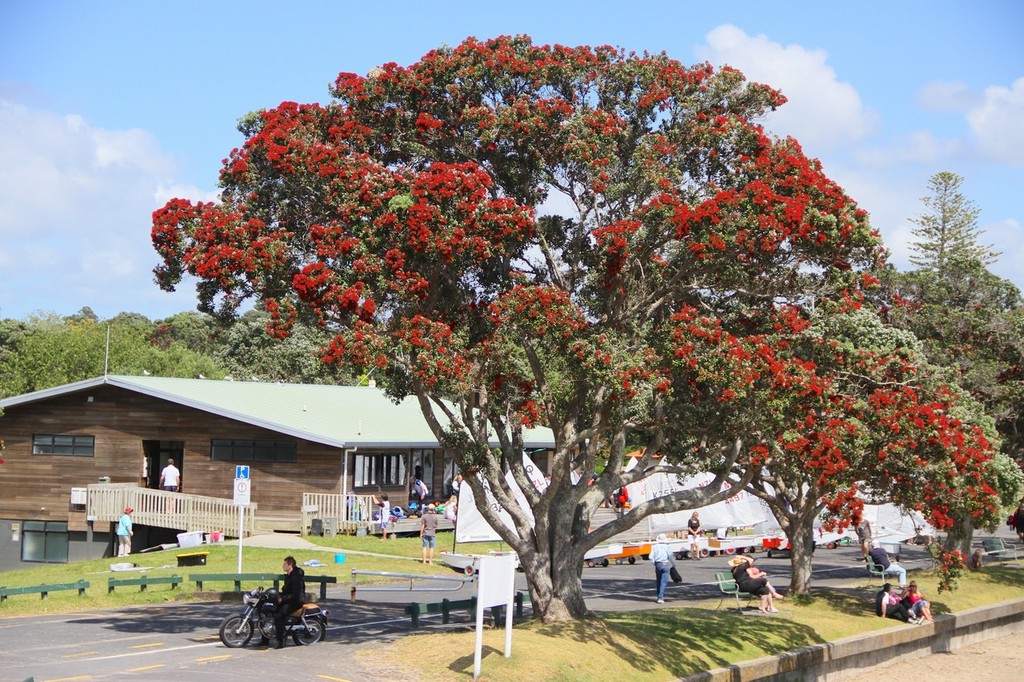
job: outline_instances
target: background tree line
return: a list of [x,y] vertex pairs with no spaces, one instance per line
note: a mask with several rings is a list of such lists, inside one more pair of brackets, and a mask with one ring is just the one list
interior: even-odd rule
[[14,396],[108,374],[223,379],[228,377],[241,381],[270,381],[350,384],[356,381],[352,375],[320,361],[318,350],[327,343],[328,335],[321,329],[298,323],[294,333],[281,340],[266,334],[267,314],[253,309],[227,323],[200,312],[183,312],[155,322],[136,312],[123,312],[107,320],[99,319],[89,307],[83,307],[77,314],[67,316],[45,313],[31,316],[24,320],[0,319],[0,396]]

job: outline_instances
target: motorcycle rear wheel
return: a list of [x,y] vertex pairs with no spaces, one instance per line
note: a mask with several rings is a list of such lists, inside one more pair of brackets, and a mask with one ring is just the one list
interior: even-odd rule
[[240,648],[245,646],[251,639],[253,635],[253,625],[251,620],[247,619],[240,615],[235,615],[225,619],[220,626],[219,635],[222,642],[226,647],[233,648]]
[[324,635],[324,629],[321,623],[316,619],[307,619],[305,627],[301,625],[294,626],[292,630],[293,636],[293,640],[296,645],[307,646],[321,641]]

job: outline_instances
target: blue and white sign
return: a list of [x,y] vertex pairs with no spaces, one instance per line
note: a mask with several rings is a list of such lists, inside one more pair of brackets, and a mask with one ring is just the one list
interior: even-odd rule
[[235,479],[250,479],[250,467],[247,465],[236,465],[236,470]]

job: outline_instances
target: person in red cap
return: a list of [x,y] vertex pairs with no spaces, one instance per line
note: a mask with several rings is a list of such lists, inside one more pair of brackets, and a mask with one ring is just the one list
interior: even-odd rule
[[134,510],[130,507],[126,507],[123,514],[120,518],[116,532],[118,537],[118,557],[127,557],[131,552],[131,545],[133,533],[133,524],[131,516]]

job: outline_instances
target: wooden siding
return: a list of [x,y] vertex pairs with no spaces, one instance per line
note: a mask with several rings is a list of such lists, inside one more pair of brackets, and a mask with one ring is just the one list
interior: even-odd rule
[[[231,499],[236,463],[251,466],[251,502],[258,506],[257,517],[292,520],[283,527],[298,530],[303,494],[341,494],[344,450],[295,438],[231,419],[113,386],[103,386],[8,408],[0,421],[7,448],[4,453],[6,463],[0,476],[0,518],[65,521],[79,514],[70,508],[70,488],[90,486],[109,476],[110,482],[143,485],[143,441],[177,441],[183,443],[183,455],[178,465],[182,473],[182,493]],[[210,454],[212,439],[296,441],[297,463],[213,461]],[[95,457],[32,455],[32,434],[85,435],[95,436]],[[409,496],[407,486],[390,487],[374,491],[364,488],[353,490],[351,472],[355,460],[350,453],[347,490],[361,495],[387,493],[394,504],[404,505]],[[440,487],[441,449],[433,450],[435,476],[428,483],[433,491]],[[373,452],[399,452],[408,458],[410,450],[373,448]],[[158,481],[149,481],[149,487],[155,487]]]

